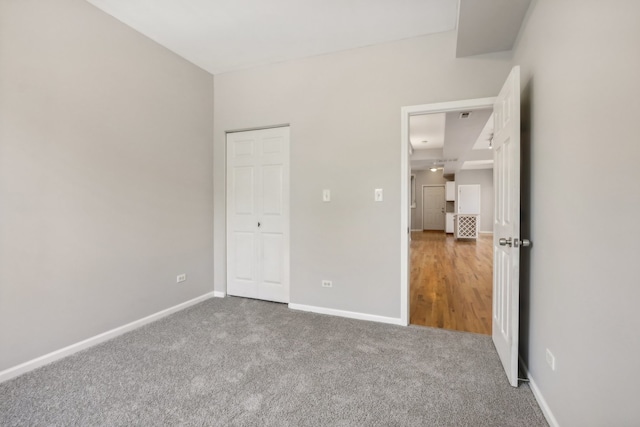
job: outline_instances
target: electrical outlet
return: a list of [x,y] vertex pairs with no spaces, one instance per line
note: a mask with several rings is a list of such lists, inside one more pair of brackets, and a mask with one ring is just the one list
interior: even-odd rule
[[555,371],[555,357],[548,348],[547,350],[546,348],[546,361],[553,371]]
[[179,283],[183,282],[187,280],[187,275],[185,274],[181,274],[179,275],[178,275],[176,280],[178,284]]
[[321,285],[322,283],[322,287],[332,288],[332,281],[328,280],[322,280]]

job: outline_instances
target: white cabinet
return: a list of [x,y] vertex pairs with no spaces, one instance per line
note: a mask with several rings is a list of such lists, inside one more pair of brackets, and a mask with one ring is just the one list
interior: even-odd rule
[[457,214],[480,214],[480,208],[481,190],[480,185],[458,185],[457,204]]
[[479,216],[475,214],[457,214],[455,221],[455,235],[456,239],[477,239],[478,233]]
[[457,185],[457,213],[455,219],[455,237],[459,239],[477,239],[478,234],[480,207],[480,203],[481,189],[480,185]]
[[456,200],[455,181],[447,181],[445,185],[446,185],[446,201],[454,201]]
[[446,213],[446,233],[454,233],[454,215],[456,215],[452,212],[448,213]]

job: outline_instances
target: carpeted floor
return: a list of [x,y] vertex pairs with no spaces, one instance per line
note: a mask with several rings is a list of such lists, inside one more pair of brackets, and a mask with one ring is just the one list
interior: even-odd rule
[[509,386],[490,338],[486,336],[420,327],[402,327],[294,311],[280,304],[231,297],[223,299],[211,299],[183,311],[0,385],[0,426],[157,426],[161,425],[218,426],[547,426],[527,384],[516,389]]

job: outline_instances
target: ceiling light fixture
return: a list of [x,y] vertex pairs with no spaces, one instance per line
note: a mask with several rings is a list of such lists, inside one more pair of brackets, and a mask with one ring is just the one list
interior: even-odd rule
[[432,172],[435,172],[439,169],[435,167],[431,167],[433,168],[430,168],[431,173]]

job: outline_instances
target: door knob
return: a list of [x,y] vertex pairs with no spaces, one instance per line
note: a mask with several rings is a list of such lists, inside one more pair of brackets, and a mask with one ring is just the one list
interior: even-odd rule
[[506,239],[504,238],[500,238],[499,241],[499,245],[503,246],[507,246],[511,247],[512,245],[512,239],[510,238]]
[[261,225],[260,221],[259,223],[258,221],[257,226],[260,227]]
[[520,239],[522,240],[515,239],[514,245],[517,247],[521,246],[524,247],[528,247],[532,244],[531,243],[528,239]]

